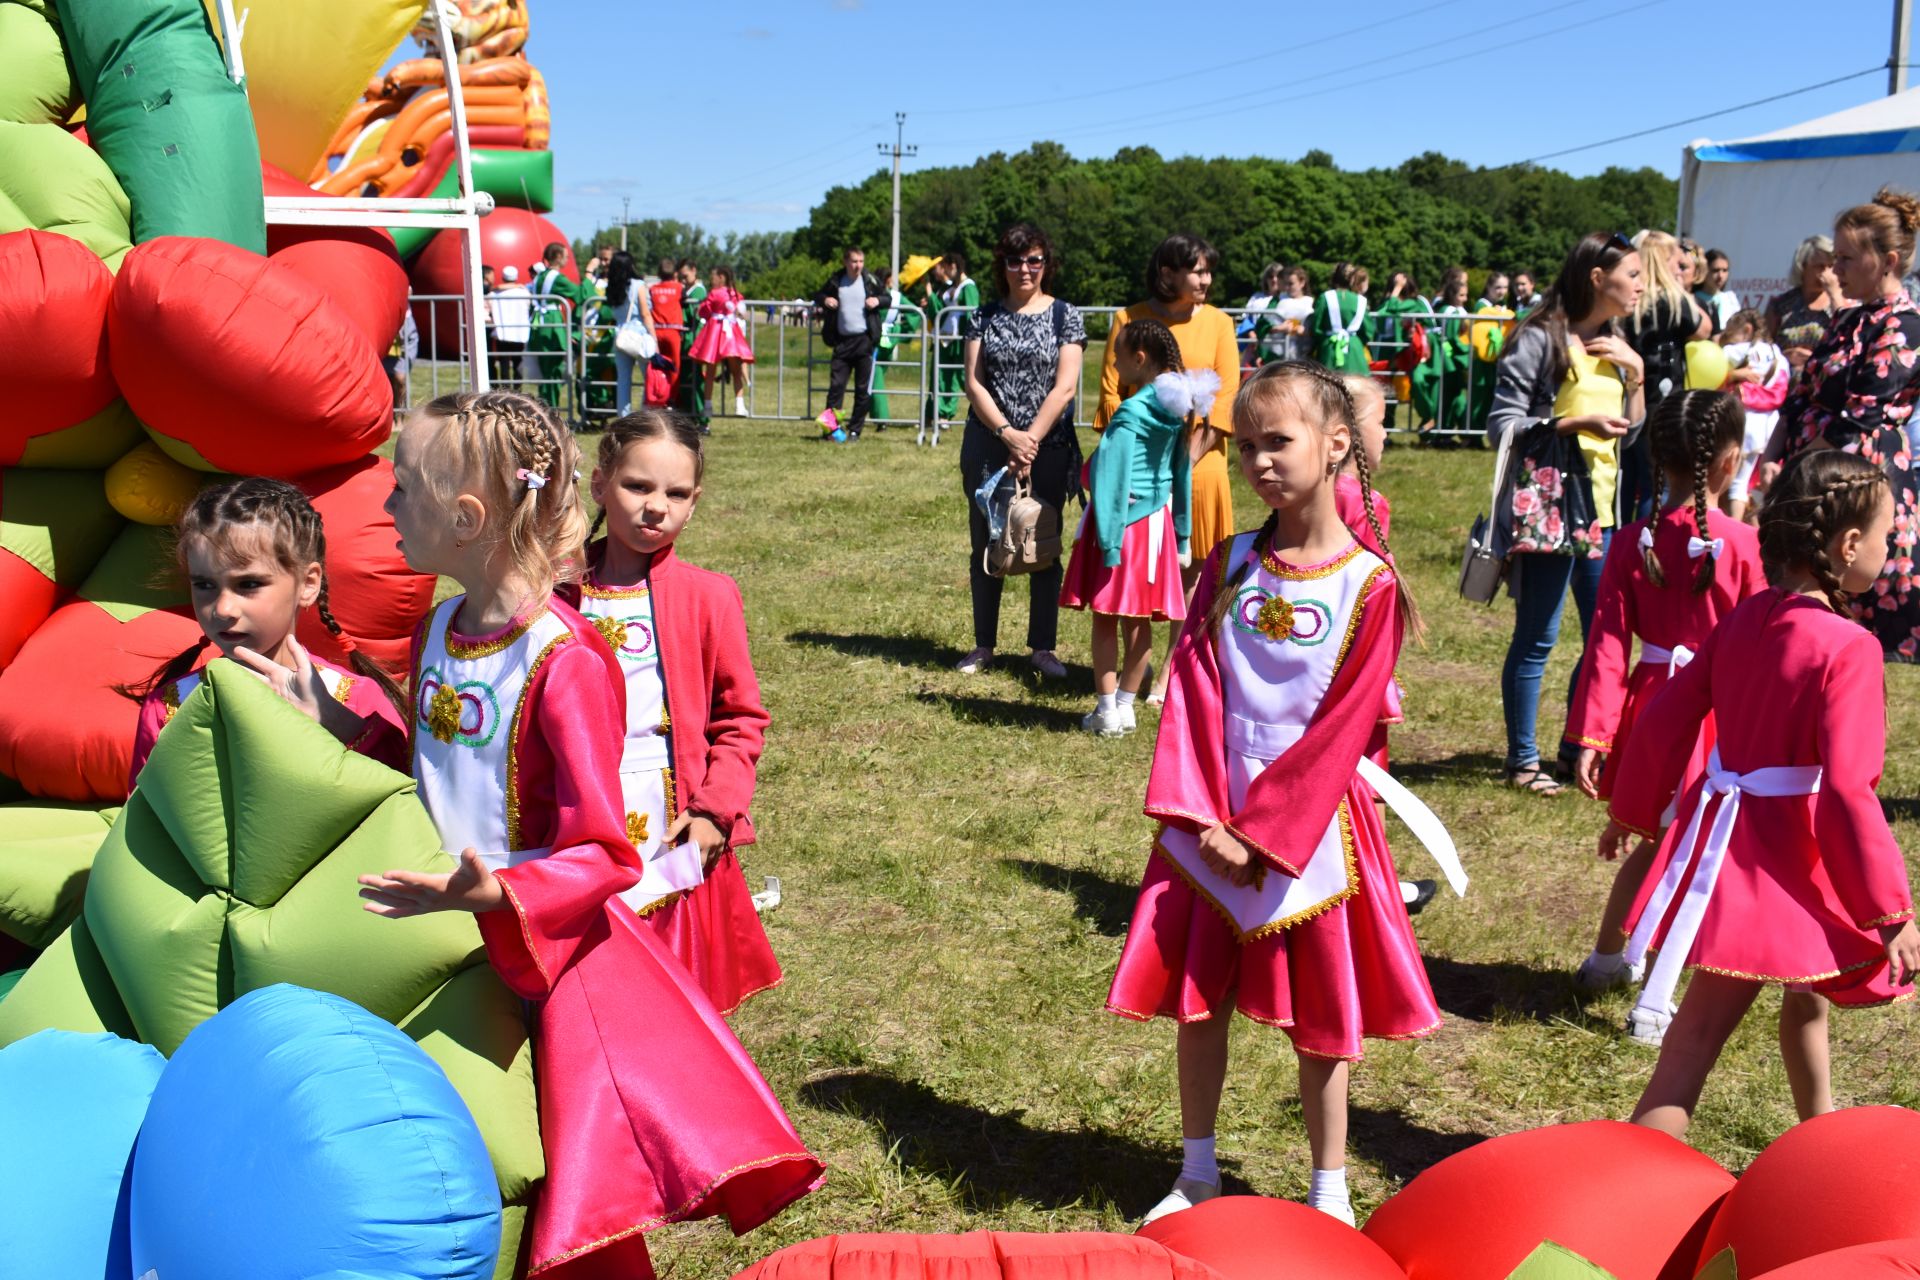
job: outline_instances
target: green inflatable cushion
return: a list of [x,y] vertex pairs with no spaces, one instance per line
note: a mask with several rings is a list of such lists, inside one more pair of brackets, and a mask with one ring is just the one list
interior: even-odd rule
[[79,104],[58,23],[47,0],[0,0],[0,49],[7,53],[7,76],[0,79],[0,120],[34,124],[64,124]]
[[0,807],[0,828],[7,832],[0,844],[0,931],[34,949],[45,948],[79,916],[89,869],[119,810],[79,806],[19,804]]
[[22,124],[0,121],[0,234],[29,229],[49,231],[77,239],[115,271],[130,248],[131,211],[126,193],[103,158],[60,126],[51,124]]
[[508,1214],[501,1275],[512,1272],[519,1230],[544,1174],[529,1033],[523,1006],[488,967],[473,918],[457,912],[393,921],[366,912],[357,894],[357,876],[396,867],[435,872],[453,867],[410,779],[345,748],[243,669],[222,658],[209,665],[203,681],[164,728],[136,787],[95,857],[81,916],[37,958],[0,1006],[0,1047],[47,1028],[119,1034],[172,1053],[196,1025],[248,991],[282,981],[336,993],[399,1025],[443,1068],[472,1111],[491,1154]]

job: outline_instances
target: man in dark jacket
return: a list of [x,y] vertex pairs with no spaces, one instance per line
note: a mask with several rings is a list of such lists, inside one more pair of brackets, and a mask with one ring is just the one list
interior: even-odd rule
[[[825,432],[838,441],[858,439],[870,409],[872,366],[884,319],[883,301],[889,297],[876,278],[865,270],[864,251],[850,246],[845,252],[842,271],[829,278],[815,297],[821,318],[821,338],[832,349],[826,407],[817,420]],[[839,413],[850,375],[854,381],[853,415],[842,430]]]

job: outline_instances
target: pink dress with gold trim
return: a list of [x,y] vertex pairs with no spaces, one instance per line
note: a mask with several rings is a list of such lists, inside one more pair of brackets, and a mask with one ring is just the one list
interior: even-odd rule
[[[1253,535],[1241,535],[1208,562],[1175,654],[1144,811],[1164,824],[1149,862],[1106,1007],[1129,1018],[1208,1019],[1233,1004],[1254,1021],[1286,1029],[1299,1053],[1358,1060],[1364,1037],[1403,1039],[1432,1034],[1440,1019],[1406,913],[1372,789],[1355,774],[1378,725],[1399,646],[1398,590],[1390,568],[1357,543],[1327,563],[1300,567],[1269,557],[1242,578],[1217,638],[1206,633],[1205,620],[1228,562],[1246,554]],[[1253,885],[1233,887],[1190,854],[1197,833],[1222,822],[1255,853],[1258,875]]]

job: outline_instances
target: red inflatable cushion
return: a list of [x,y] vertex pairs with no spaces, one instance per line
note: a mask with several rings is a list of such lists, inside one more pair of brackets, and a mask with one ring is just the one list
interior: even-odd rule
[[[557,242],[568,246],[561,273],[576,284],[580,278],[568,237],[548,219],[527,210],[502,206],[480,221],[480,253],[482,264],[495,267],[497,273],[509,264],[517,268],[520,284],[532,288],[535,266],[540,263],[546,244]],[[463,296],[466,290],[459,234],[451,230],[436,233],[414,258],[410,275],[416,294]],[[461,309],[457,301],[415,302],[414,315],[421,334],[422,351],[450,359],[460,353]]]
[[408,276],[390,235],[382,228],[273,227],[269,232],[269,257],[275,264],[296,271],[317,291],[330,298],[340,314],[362,334],[379,355],[386,354],[407,310]]
[[824,1237],[787,1247],[737,1273],[735,1280],[1228,1280],[1212,1268],[1138,1237],[1100,1233],[1051,1234],[979,1232],[961,1235],[855,1234]]
[[286,478],[359,458],[384,440],[391,427],[392,392],[377,350],[360,327],[305,275],[294,268],[219,241],[163,236],[137,246],[128,254],[115,281],[107,320],[114,375],[132,408],[153,433],[183,443],[213,469]]
[[[432,603],[436,578],[409,570],[397,546],[398,534],[382,507],[392,489],[392,465],[382,457],[367,457],[346,465],[295,478],[321,515],[327,539],[327,566],[331,612],[360,649],[399,680],[405,676],[411,637]],[[346,664],[348,656],[319,621],[316,610],[302,612],[297,634],[303,645],[336,662]]]
[[65,236],[30,229],[0,236],[0,368],[0,386],[6,387],[6,407],[0,414],[0,467],[18,462],[29,438],[72,426],[99,412],[118,397],[107,355],[107,312],[114,279],[103,262],[81,243]]
[[1775,1140],[1749,1166],[1716,1215],[1697,1257],[1702,1266],[1731,1245],[1741,1280],[1750,1280],[1804,1259],[1861,1244],[1920,1236],[1920,1115],[1901,1107],[1875,1106],[1841,1110],[1800,1123]]
[[0,611],[0,670],[10,664],[30,634],[47,619],[62,594],[56,584],[39,569],[0,546],[0,600],[6,603]]
[[1811,1257],[1766,1273],[1775,1280],[1834,1280],[1837,1276],[1850,1280],[1909,1280],[1920,1275],[1920,1237],[1859,1245]]
[[1207,1264],[1229,1280],[1405,1280],[1405,1273],[1380,1246],[1352,1227],[1301,1203],[1257,1196],[1222,1196],[1189,1210],[1174,1213],[1140,1229],[1138,1237],[1156,1241],[1179,1254]]
[[1414,1280],[1504,1280],[1541,1242],[1553,1241],[1624,1280],[1684,1280],[1692,1275],[1710,1215],[1735,1180],[1711,1159],[1662,1133],[1622,1122],[1603,1120],[1519,1132],[1487,1140],[1431,1166],[1375,1211],[1363,1230]]

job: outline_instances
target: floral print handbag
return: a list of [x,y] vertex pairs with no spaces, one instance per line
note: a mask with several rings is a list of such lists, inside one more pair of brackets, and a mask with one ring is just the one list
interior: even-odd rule
[[1517,442],[1495,511],[1507,554],[1540,553],[1599,558],[1604,552],[1603,531],[1598,522],[1587,463],[1578,442],[1544,422],[1526,431]]

